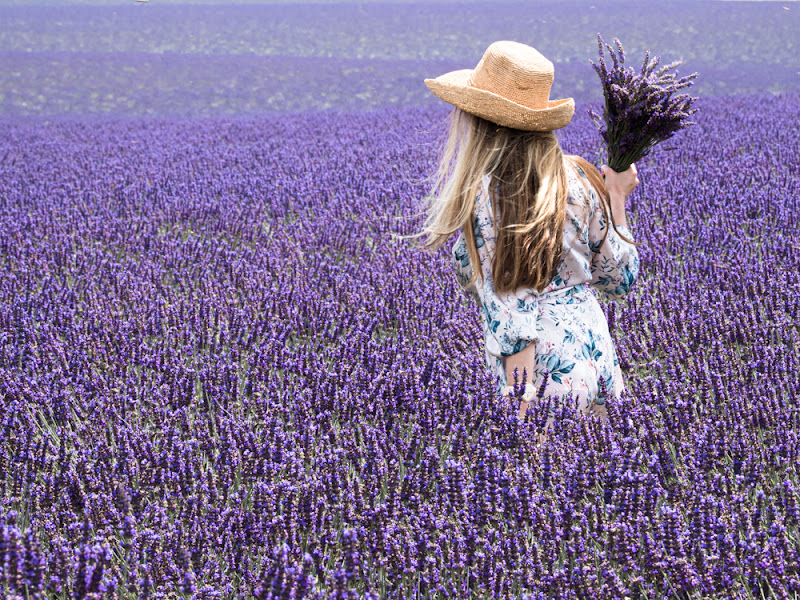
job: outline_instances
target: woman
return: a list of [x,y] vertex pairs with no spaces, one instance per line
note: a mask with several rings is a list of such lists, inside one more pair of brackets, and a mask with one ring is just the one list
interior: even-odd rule
[[[627,294],[639,274],[638,250],[626,222],[625,200],[638,183],[635,166],[620,174],[603,165],[605,183],[595,167],[579,156],[565,156],[553,131],[569,124],[574,111],[574,99],[549,100],[554,65],[531,46],[505,40],[489,46],[476,68],[450,72],[424,82],[435,95],[456,107],[451,114],[449,134],[436,174],[423,233],[428,235],[425,246],[435,251],[455,232],[460,232],[452,250],[460,285],[474,297],[480,307],[484,332],[486,364],[495,376],[499,395],[513,391],[513,371],[528,372],[518,418],[523,419],[529,401],[543,382],[546,394],[564,397],[570,392],[582,411],[605,415],[603,389],[617,397],[625,387],[612,337],[594,287],[616,297]],[[547,426],[552,425],[553,408]]]

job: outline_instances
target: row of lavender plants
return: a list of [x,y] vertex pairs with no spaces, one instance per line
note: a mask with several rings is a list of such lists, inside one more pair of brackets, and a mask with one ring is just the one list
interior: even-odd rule
[[[484,363],[478,312],[457,286],[446,248],[429,255],[396,236],[415,231],[445,114],[443,107],[346,114],[308,114],[232,120],[74,121],[0,124],[0,588],[7,598],[631,598],[793,598],[800,589],[799,414],[800,248],[796,236],[800,205],[800,96],[701,99],[695,127],[639,164],[640,185],[631,197],[631,229],[643,245],[641,278],[625,300],[601,299],[617,344],[629,392],[609,404],[610,421],[599,421],[558,403],[555,429],[543,447],[535,445],[551,399],[545,394],[524,424],[496,398]],[[571,125],[558,133],[565,151],[594,160],[600,148],[583,104]]]
[[[440,103],[424,85],[423,79],[466,66],[463,62],[448,60],[356,59],[344,58],[240,55],[158,54],[143,52],[104,53],[55,51],[0,51],[0,116],[26,119],[94,116],[116,118],[122,115],[137,117],[250,117],[271,113],[323,110],[358,112],[394,107],[437,107]],[[690,67],[703,75],[693,89],[694,95],[729,95],[800,90],[800,74],[790,65],[757,65],[728,67],[695,63]],[[579,101],[592,101],[599,95],[597,76],[587,60],[557,64],[551,97],[572,97]]]

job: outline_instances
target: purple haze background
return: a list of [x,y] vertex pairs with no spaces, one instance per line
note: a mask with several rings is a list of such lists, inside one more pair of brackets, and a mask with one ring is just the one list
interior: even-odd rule
[[[420,91],[421,78],[478,60],[473,56],[359,57],[380,43],[370,37],[346,53],[360,23],[380,22],[380,13],[347,5],[327,7],[315,24],[306,9],[286,8],[285,39],[317,40],[346,58],[236,53],[237,45],[194,41],[168,15],[224,25],[221,10],[145,13],[149,29],[132,27],[127,8],[79,12],[0,8],[0,529],[0,590],[8,598],[409,598],[657,598],[792,598],[800,589],[799,420],[800,243],[796,236],[800,204],[800,97],[784,32],[795,23],[738,3],[726,17],[709,3],[687,44],[686,72],[698,70],[711,88],[698,102],[697,123],[638,164],[642,182],[629,200],[631,229],[641,245],[641,277],[629,296],[615,302],[601,296],[629,389],[603,423],[560,407],[555,430],[544,448],[534,444],[548,410],[546,398],[519,424],[515,407],[499,406],[484,364],[479,314],[457,286],[446,247],[429,255],[396,236],[416,231],[447,108]],[[555,66],[579,99],[574,121],[558,134],[565,151],[601,163],[601,141],[586,113],[597,82],[587,77],[582,101],[571,62]],[[742,47],[735,25],[772,28],[740,70],[724,48]],[[451,18],[476,19],[470,32],[479,56],[494,23],[483,6]],[[420,28],[443,8],[418,6]],[[669,10],[652,8],[636,18],[669,19]],[[698,67],[716,60],[731,80]],[[725,95],[727,86],[777,92]],[[709,40],[711,20],[733,28]],[[260,38],[244,29],[240,39],[257,47]],[[150,39],[152,53],[125,46]],[[593,40],[574,52],[593,58]],[[182,53],[159,54],[165,39]],[[86,40],[79,53],[68,51],[74,39]],[[193,21],[185,31],[206,31]]]
[[705,96],[790,91],[800,91],[800,55],[797,51],[797,33],[800,29],[800,5],[757,2],[674,1],[647,3],[628,1],[549,0],[542,2],[411,3],[407,4],[180,5],[138,4],[132,1],[118,6],[0,6],[0,114],[18,117],[30,115],[234,116],[317,109],[366,110],[408,106],[435,107],[441,102],[424,87],[423,79],[454,69],[474,67],[490,42],[507,38],[535,46],[556,64],[552,97],[570,96],[585,102],[599,99],[599,82],[590,65],[599,31],[608,42],[619,36],[630,56],[643,56],[648,48],[668,61],[684,59],[681,73],[701,73],[693,92]]

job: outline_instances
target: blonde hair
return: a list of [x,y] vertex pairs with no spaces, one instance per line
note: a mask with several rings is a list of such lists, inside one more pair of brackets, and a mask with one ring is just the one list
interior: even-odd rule
[[[521,287],[529,287],[541,292],[554,279],[562,255],[568,185],[563,151],[554,132],[525,131],[501,126],[455,107],[449,115],[448,135],[433,177],[433,184],[425,207],[426,217],[422,232],[410,237],[428,236],[422,246],[436,251],[452,234],[462,228],[470,261],[474,265],[480,265],[473,224],[475,200],[484,175],[490,174],[492,191],[499,185],[499,194],[491,193],[493,214],[501,219],[496,234],[492,275],[497,292],[513,291]],[[582,167],[590,182],[597,191],[608,221],[615,225],[606,187],[596,168],[579,156],[569,156],[572,161]],[[483,273],[476,267],[469,285]]]

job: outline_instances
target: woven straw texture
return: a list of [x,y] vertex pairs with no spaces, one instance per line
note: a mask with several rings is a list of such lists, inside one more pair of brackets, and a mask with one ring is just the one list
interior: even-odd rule
[[532,47],[514,41],[497,41],[488,47],[475,69],[464,69],[450,72],[433,79],[425,79],[426,86],[439,98],[470,113],[504,126],[533,131],[548,131],[567,126],[574,113],[574,102],[572,98],[550,100],[549,96],[554,74],[553,64]]

